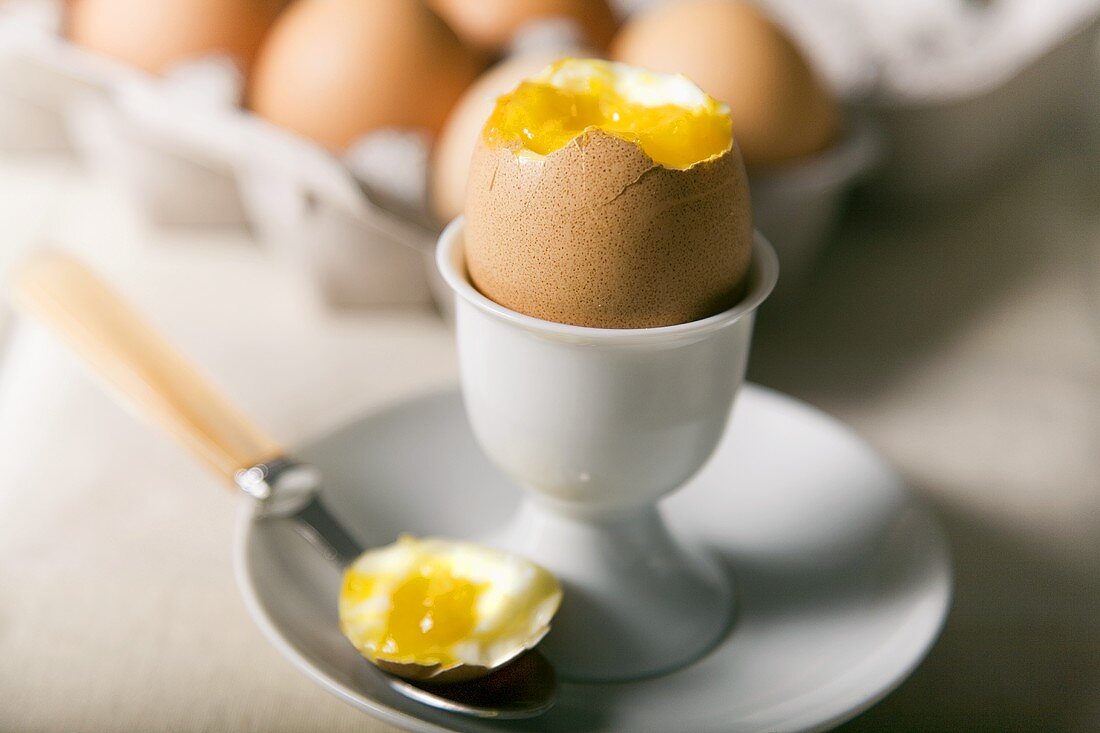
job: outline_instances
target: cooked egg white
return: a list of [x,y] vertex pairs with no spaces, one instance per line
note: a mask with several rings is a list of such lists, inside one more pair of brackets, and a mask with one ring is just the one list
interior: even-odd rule
[[561,589],[551,573],[524,559],[474,544],[440,539],[420,539],[404,536],[395,544],[366,552],[346,570],[339,600],[340,628],[363,656],[390,672],[413,678],[437,677],[461,669],[465,678],[493,670],[533,646],[544,636],[561,600]]

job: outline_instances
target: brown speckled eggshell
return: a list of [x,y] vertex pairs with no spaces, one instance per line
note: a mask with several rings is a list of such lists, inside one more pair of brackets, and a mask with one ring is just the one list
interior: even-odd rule
[[656,165],[636,144],[593,129],[561,149],[541,158],[522,158],[506,147],[489,147],[482,138],[472,160],[466,208],[465,249],[468,270],[474,285],[486,296],[505,307],[533,317],[572,325],[608,328],[636,328],[672,325],[704,318],[732,306],[740,296],[751,258],[752,228],[749,195],[743,164],[736,146],[717,157],[680,171]]
[[446,223],[463,212],[465,204],[470,161],[485,122],[492,112],[498,98],[503,94],[513,89],[525,78],[534,74],[563,57],[561,53],[541,52],[510,57],[489,70],[468,88],[452,109],[432,151],[429,183],[432,209],[441,223]]

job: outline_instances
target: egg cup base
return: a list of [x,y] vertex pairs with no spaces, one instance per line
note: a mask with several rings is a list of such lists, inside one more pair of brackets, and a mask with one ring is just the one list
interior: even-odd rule
[[611,517],[582,516],[549,505],[535,494],[525,500],[502,534],[493,538],[494,543],[534,561],[553,572],[563,585],[564,601],[540,647],[563,681],[588,683],[623,682],[666,674],[688,665],[706,654],[729,632],[735,616],[735,593],[727,575],[713,557],[685,546],[669,529],[655,505]]

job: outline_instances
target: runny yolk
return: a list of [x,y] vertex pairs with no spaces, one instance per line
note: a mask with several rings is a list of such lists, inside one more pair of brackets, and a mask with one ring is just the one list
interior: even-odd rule
[[446,564],[436,561],[425,561],[416,572],[401,582],[391,595],[392,603],[383,635],[377,647],[377,653],[380,658],[399,659],[416,658],[446,664],[455,663],[449,649],[452,645],[469,637],[477,624],[476,604],[485,585],[455,576]]
[[630,100],[617,91],[615,84],[597,73],[585,80],[583,89],[563,89],[535,79],[522,82],[513,92],[500,98],[484,130],[486,141],[492,145],[519,144],[531,152],[546,155],[562,148],[586,130],[596,128],[638,144],[655,163],[671,168],[685,168],[724,152],[731,146],[732,122],[722,105],[708,98],[707,106],[691,108],[670,104],[647,106]]

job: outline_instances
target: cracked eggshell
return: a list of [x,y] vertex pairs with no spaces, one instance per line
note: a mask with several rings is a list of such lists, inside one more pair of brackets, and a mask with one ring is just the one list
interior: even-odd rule
[[[484,677],[494,670],[482,666],[464,665],[448,668],[438,664],[432,665],[423,665],[412,663],[399,663],[378,659],[372,661],[375,665],[385,672],[399,678],[416,682],[425,682],[429,681],[435,684],[447,684],[464,682]],[[526,649],[517,650],[515,657],[527,650]],[[500,665],[508,664],[510,659]]]
[[593,128],[546,157],[487,145],[483,135],[473,157],[466,204],[465,251],[470,279],[483,294],[503,306],[530,316],[571,325],[608,328],[636,328],[666,326],[706,318],[737,303],[751,259],[752,227],[748,186],[740,153],[735,144],[723,153],[685,169],[670,169],[654,163],[637,144]]
[[430,682],[434,684],[452,684],[478,680],[517,660],[520,656],[535,648],[549,630],[548,626],[529,639],[525,645],[516,647],[512,655],[501,659],[492,667],[464,664],[453,667],[446,667],[440,664],[424,665],[413,663],[399,663],[380,659],[372,660],[374,664],[383,671],[396,677],[415,682]]
[[489,70],[467,89],[452,110],[431,153],[429,192],[431,207],[438,221],[445,224],[463,212],[471,158],[485,122],[490,116],[499,97],[513,89],[525,78],[543,69],[566,55],[558,52],[542,52],[515,56],[504,60]]

